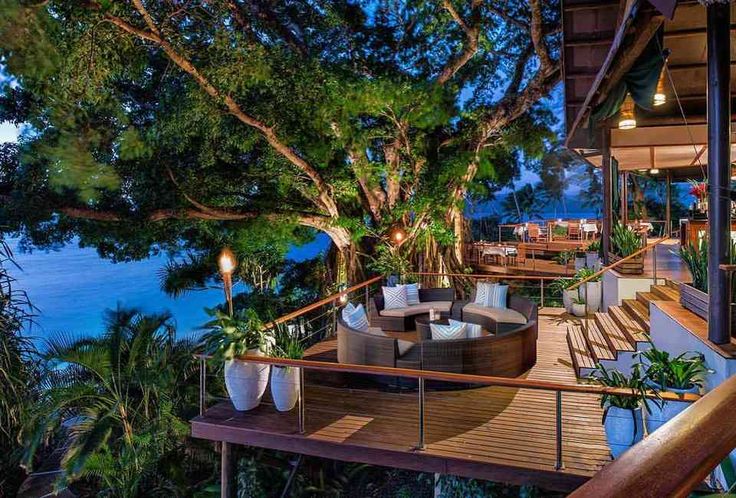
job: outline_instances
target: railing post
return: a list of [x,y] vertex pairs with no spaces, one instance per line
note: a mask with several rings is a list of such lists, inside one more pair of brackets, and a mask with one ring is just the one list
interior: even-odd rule
[[540,308],[544,307],[544,280],[540,278]]
[[304,369],[299,367],[298,384],[298,428],[299,434],[305,434],[305,396],[304,373]]
[[556,393],[556,457],[555,470],[559,470],[563,468],[563,453],[562,444],[563,440],[562,433],[562,391],[557,390]]
[[206,409],[206,359],[204,355],[201,355],[199,359],[200,365],[199,392],[199,413],[201,417]]
[[419,413],[418,415],[419,419],[418,424],[418,441],[417,450],[425,450],[425,379],[421,377],[418,380]]
[[657,285],[657,247],[660,247],[655,245],[652,249],[652,263],[654,266],[654,285]]

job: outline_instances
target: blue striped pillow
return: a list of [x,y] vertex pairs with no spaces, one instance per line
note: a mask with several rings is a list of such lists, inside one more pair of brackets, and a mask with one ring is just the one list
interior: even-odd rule
[[449,319],[449,324],[454,326],[457,325],[464,325],[466,329],[466,338],[477,338],[483,336],[481,325],[467,322],[463,322],[452,319]]
[[408,307],[407,291],[405,287],[401,286],[402,287],[382,287],[382,291],[384,299],[384,310],[399,309]]
[[430,327],[432,340],[445,340],[462,339],[466,338],[466,324],[461,322],[455,322],[455,324],[443,325],[435,323],[430,323]]
[[419,293],[418,294],[419,289],[418,284],[414,283],[412,284],[399,285],[396,287],[402,287],[406,289],[407,301],[408,305],[416,305],[420,304]]
[[350,313],[346,322],[348,326],[354,329],[366,332],[368,332],[369,328],[369,322],[364,308],[362,304],[358,304],[357,306],[354,306],[354,310]]
[[348,324],[350,320],[350,315],[354,312],[355,308],[355,306],[350,302],[349,302],[343,307],[342,312],[342,318],[345,323]]
[[498,284],[495,288],[489,306],[494,308],[505,309],[507,308],[507,304],[508,291],[509,285],[504,285]]

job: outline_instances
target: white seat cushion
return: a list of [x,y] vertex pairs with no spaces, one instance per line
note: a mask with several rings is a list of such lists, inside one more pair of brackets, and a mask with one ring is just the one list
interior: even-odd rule
[[528,321],[523,314],[510,308],[493,308],[485,306],[481,306],[474,303],[469,303],[463,307],[463,312],[468,312],[488,317],[499,323],[509,323],[526,324]]
[[380,316],[393,317],[405,317],[428,313],[431,308],[441,312],[450,312],[452,308],[452,301],[431,301],[429,302],[423,302],[417,305],[409,306],[403,308],[393,309],[385,309],[380,311]]
[[431,337],[433,341],[447,340],[466,339],[466,324],[461,322],[454,322],[454,324],[443,325],[436,323],[430,323]]

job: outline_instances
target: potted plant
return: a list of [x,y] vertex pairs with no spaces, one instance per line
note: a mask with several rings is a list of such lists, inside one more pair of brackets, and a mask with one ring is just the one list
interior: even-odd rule
[[582,317],[586,316],[586,303],[584,299],[580,298],[575,298],[572,303],[572,314],[578,317]]
[[[639,234],[622,224],[618,223],[613,227],[610,241],[611,243],[611,259],[614,263],[632,255],[642,248],[642,240]],[[615,269],[618,273],[626,275],[639,275],[643,273],[644,265],[644,256],[640,254],[615,267]]]
[[565,273],[567,274],[568,265],[570,261],[572,261],[575,257],[575,252],[570,250],[564,250],[559,252],[555,259],[560,264],[565,267]]
[[631,395],[624,395],[605,393],[601,395],[600,403],[603,410],[603,421],[607,439],[612,456],[616,458],[643,438],[644,429],[643,424],[642,409],[649,410],[649,405],[646,401],[647,385],[640,366],[636,364],[632,367],[631,375],[627,376],[618,370],[608,370],[600,364],[590,378],[603,386],[631,390]]
[[[288,366],[274,366],[271,375],[271,392],[274,404],[278,411],[289,411],[293,409],[299,398],[299,379],[301,372],[301,368]],[[274,328],[274,343],[272,354],[275,358],[294,359],[303,359],[304,345],[297,325],[277,324]]]
[[600,270],[600,260],[601,244],[600,240],[594,240],[587,246],[585,254],[586,258],[586,266],[595,270]]
[[586,267],[586,256],[585,252],[581,251],[575,251],[574,259],[574,267],[576,271]]
[[[601,276],[597,276],[579,286],[579,295],[587,304],[587,313],[594,313],[600,310],[602,299],[602,287]],[[579,282],[592,277],[597,272],[591,268],[582,268],[575,273],[575,281]]]
[[[682,306],[704,319],[708,319],[709,300],[708,295],[708,240],[703,238],[698,241],[681,247],[678,254],[689,270],[692,277],[692,283],[680,283],[680,302]],[[736,243],[730,252],[730,264],[736,263]],[[736,308],[732,307],[731,322],[736,318]]]
[[554,280],[550,287],[551,287],[552,292],[558,292],[561,294],[564,307],[568,313],[572,313],[572,305],[574,300],[579,298],[579,292],[578,288],[571,290],[567,289],[576,282],[575,279],[567,277],[561,277]]
[[[686,352],[672,358],[669,353],[658,349],[653,344],[650,349],[637,353],[640,362],[649,385],[658,391],[667,391],[682,394],[699,392],[704,386],[705,377],[712,371],[707,368],[703,354],[695,352]],[[651,433],[662,425],[687,408],[691,404],[683,401],[663,401],[659,404],[648,401],[650,413],[646,421],[647,430]]]
[[224,374],[227,391],[236,410],[243,411],[253,409],[259,405],[268,383],[269,373],[269,365],[243,361],[239,358],[245,355],[263,356],[268,346],[268,335],[264,330],[263,324],[254,310],[250,309],[244,311],[240,311],[231,316],[218,310],[209,310],[214,319],[205,325],[207,332],[203,337],[205,350],[216,358],[224,361]]

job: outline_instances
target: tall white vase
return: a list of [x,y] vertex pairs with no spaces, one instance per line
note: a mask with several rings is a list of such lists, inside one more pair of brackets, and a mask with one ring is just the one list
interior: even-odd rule
[[594,313],[599,311],[601,307],[602,297],[602,284],[601,280],[596,282],[588,282],[583,284],[585,288],[580,291],[580,298],[586,299],[587,309],[588,313]]
[[578,289],[570,290],[563,289],[562,292],[563,305],[568,313],[572,313],[572,309],[573,301],[579,298],[579,287]]
[[276,409],[280,411],[289,411],[295,407],[299,397],[299,382],[300,368],[294,367],[290,367],[274,366],[271,375],[271,393]]
[[[224,374],[226,387],[231,400],[236,410],[241,411],[251,410],[259,405],[268,384],[270,365],[250,362],[246,362],[241,360],[229,360],[225,362]],[[263,352],[258,349],[248,350],[248,355],[263,356]]]

